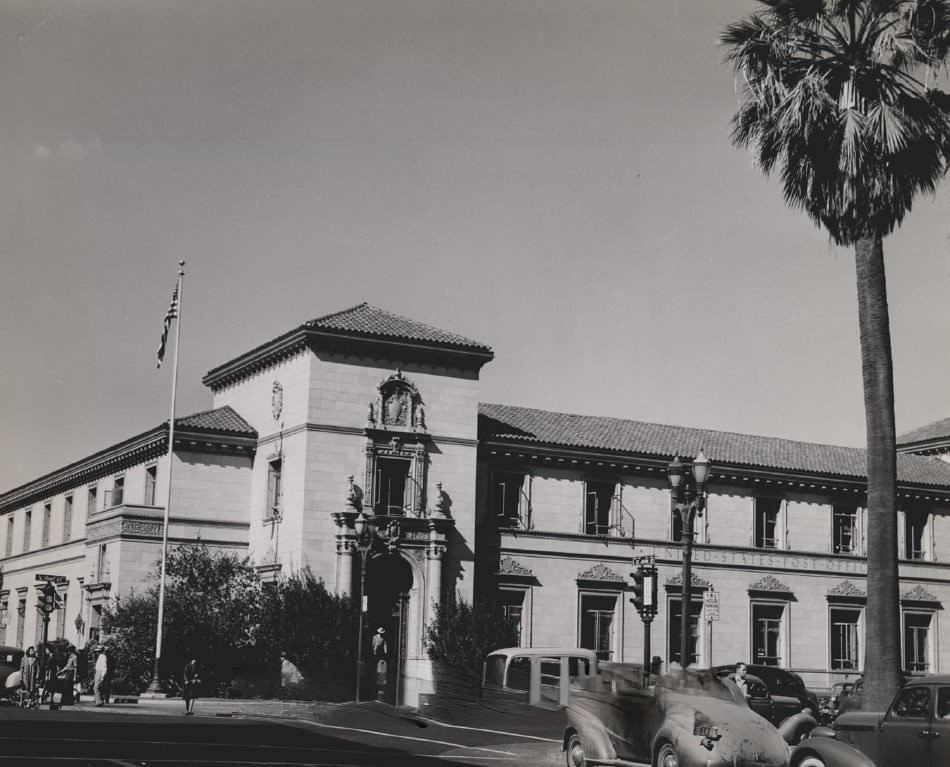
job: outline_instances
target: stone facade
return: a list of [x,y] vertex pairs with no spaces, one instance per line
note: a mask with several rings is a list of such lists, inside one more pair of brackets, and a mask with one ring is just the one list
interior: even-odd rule
[[[518,625],[525,646],[589,646],[611,660],[637,662],[643,657],[642,623],[628,597],[632,556],[654,556],[659,570],[658,614],[653,626],[652,652],[667,661],[676,655],[682,548],[671,512],[665,468],[676,446],[703,438],[713,465],[705,514],[697,522],[691,595],[697,608],[695,654],[701,665],[770,662],[795,670],[817,687],[860,674],[863,657],[866,515],[860,456],[844,449],[665,427],[479,404],[479,373],[493,353],[484,345],[364,305],[311,321],[208,372],[213,410],[176,420],[168,536],[172,543],[196,541],[249,554],[269,578],[306,566],[339,593],[359,594],[363,569],[356,524],[361,512],[375,521],[377,532],[366,559],[368,627],[386,624],[393,643],[392,699],[412,706],[433,685],[423,637],[436,605],[449,596],[495,598]],[[145,587],[159,555],[169,472],[166,424],[0,496],[0,536],[6,644],[33,644],[37,635],[35,575],[65,575],[65,611],[51,622],[51,632],[80,644],[95,634],[100,609],[118,594]],[[950,651],[938,641],[950,630],[945,608],[950,600],[950,466],[933,458],[910,456],[902,466],[900,540],[905,652],[917,672],[950,669]],[[700,608],[706,594],[717,595],[718,619]]]

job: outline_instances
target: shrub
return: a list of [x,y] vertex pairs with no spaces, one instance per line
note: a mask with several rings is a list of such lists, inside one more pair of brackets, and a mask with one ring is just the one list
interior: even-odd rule
[[519,640],[517,628],[505,617],[500,607],[486,600],[476,600],[473,605],[462,600],[447,599],[437,606],[435,618],[427,629],[427,651],[431,660],[444,663],[456,669],[479,673],[484,656],[497,648],[517,645]]

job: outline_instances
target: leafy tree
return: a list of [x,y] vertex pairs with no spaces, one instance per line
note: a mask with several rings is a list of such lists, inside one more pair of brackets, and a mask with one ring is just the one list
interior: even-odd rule
[[305,683],[298,693],[325,699],[345,699],[352,696],[355,676],[356,642],[360,614],[358,601],[348,596],[338,596],[329,592],[322,580],[317,579],[308,567],[284,578],[277,588],[268,591],[263,601],[260,626],[257,632],[258,661],[266,669],[273,669],[272,678],[276,679],[280,663],[279,655],[283,650],[304,675]]
[[950,45],[950,3],[946,0],[758,0],[766,8],[728,26],[721,37],[737,75],[741,101],[733,122],[732,143],[747,149],[766,174],[779,170],[786,200],[826,229],[838,245],[855,246],[860,336],[867,434],[868,586],[864,703],[872,711],[886,706],[899,686],[900,658],[896,502],[896,446],[892,363],[882,239],[901,223],[919,192],[932,192],[946,171],[950,152],[950,97],[931,85]]
[[478,672],[486,655],[493,650],[503,647],[517,646],[519,639],[517,629],[504,615],[500,607],[490,602],[478,599],[472,604],[462,599],[446,599],[437,605],[435,618],[427,629],[427,652],[432,660],[444,663],[456,669]]
[[[212,550],[201,543],[177,546],[169,551],[166,564],[165,608],[160,675],[165,688],[177,689],[183,667],[193,656],[202,664],[212,685],[229,682],[233,669],[253,664],[256,655],[255,633],[260,622],[263,588],[260,577],[249,558]],[[104,614],[103,628],[107,635],[114,675],[113,687],[117,692],[142,690],[151,679],[158,606],[158,585],[143,594],[129,593]],[[159,575],[157,570],[152,576],[157,582]]]

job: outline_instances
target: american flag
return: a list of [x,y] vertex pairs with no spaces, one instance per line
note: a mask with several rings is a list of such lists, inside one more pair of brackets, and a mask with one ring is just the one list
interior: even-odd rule
[[169,307],[164,318],[163,328],[159,347],[157,351],[157,358],[158,360],[157,367],[160,368],[164,357],[168,334],[172,319],[177,318],[178,314],[178,300],[179,284],[176,284]]

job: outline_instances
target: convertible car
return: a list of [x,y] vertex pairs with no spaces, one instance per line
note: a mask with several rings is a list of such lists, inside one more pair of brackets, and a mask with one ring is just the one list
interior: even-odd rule
[[645,686],[640,668],[617,664],[602,664],[600,673],[584,687],[572,689],[567,709],[568,721],[562,745],[568,767],[584,767],[598,764],[621,765],[654,765],[658,767],[787,767],[791,749],[779,730],[751,709],[738,688],[708,672],[695,671],[679,672],[657,678],[655,684]]
[[903,687],[885,713],[849,711],[838,716],[832,728],[820,727],[814,729],[810,737],[795,749],[790,760],[791,767],[886,767],[906,765],[910,767],[945,767],[950,764],[950,675],[944,674],[913,679]]

